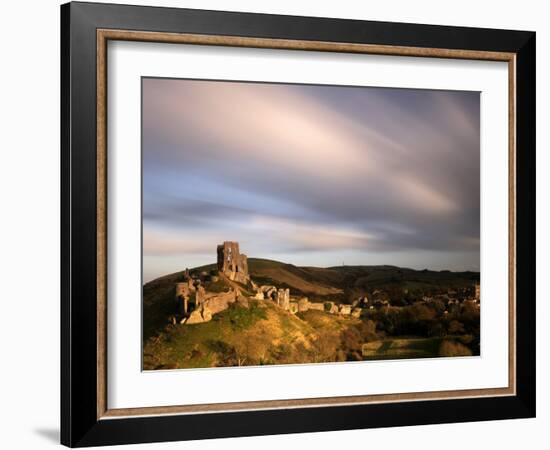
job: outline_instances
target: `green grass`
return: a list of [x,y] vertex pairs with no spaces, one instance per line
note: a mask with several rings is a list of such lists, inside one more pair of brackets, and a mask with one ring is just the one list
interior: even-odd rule
[[[236,305],[233,305],[221,314],[224,314],[221,318],[229,321],[233,329],[238,330],[242,330],[251,327],[260,320],[267,320],[267,315],[266,308],[261,308],[257,301],[249,300],[249,308],[243,308]],[[218,319],[218,317],[214,316],[214,320]]]

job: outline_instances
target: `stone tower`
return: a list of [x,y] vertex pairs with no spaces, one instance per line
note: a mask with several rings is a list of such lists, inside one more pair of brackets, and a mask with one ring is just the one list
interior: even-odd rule
[[239,253],[239,244],[236,242],[227,241],[222,244],[217,246],[217,262],[218,270],[230,279],[246,285],[249,281],[249,278],[247,260],[247,256]]

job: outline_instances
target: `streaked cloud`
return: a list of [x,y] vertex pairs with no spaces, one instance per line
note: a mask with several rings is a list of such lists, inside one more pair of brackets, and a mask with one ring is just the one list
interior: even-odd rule
[[[479,93],[434,91],[157,79],[143,79],[144,241],[144,272],[155,272],[148,264],[148,255],[155,255],[155,265],[160,255],[176,255],[182,266],[193,266],[195,261],[203,260],[219,240],[237,239],[249,255],[260,257],[280,253],[314,265],[325,256],[359,250],[368,265],[375,253],[435,251],[441,258],[434,258],[431,267],[448,266],[453,254],[457,253],[457,268],[479,267],[479,169]],[[465,263],[463,252],[474,255]]]

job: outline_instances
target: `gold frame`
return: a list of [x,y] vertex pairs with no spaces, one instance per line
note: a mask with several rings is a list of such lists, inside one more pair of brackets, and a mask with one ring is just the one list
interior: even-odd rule
[[[516,168],[515,164],[516,94],[516,53],[361,44],[242,37],[230,36],[170,33],[107,29],[97,29],[97,36],[97,312],[97,419],[108,419],[133,416],[209,413],[250,410],[295,408],[393,402],[504,396],[512,396],[516,394],[516,252],[515,224],[516,220]],[[508,387],[502,388],[438,391],[411,393],[316,398],[170,406],[108,409],[107,400],[107,294],[106,290],[107,270],[107,222],[106,218],[107,206],[107,44],[108,40],[114,40],[242,47],[390,55],[395,56],[430,57],[508,62],[509,85],[509,264],[509,360]]]

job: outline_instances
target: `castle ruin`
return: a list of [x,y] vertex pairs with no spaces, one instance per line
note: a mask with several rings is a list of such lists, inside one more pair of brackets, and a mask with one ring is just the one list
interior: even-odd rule
[[[173,324],[177,321],[181,324],[196,324],[210,321],[212,316],[225,310],[235,303],[248,308],[248,298],[271,301],[283,310],[292,314],[313,310],[346,316],[360,317],[361,308],[355,308],[350,305],[340,305],[333,302],[310,302],[307,297],[291,297],[289,288],[283,288],[271,285],[257,286],[250,277],[248,270],[247,256],[240,253],[238,242],[227,241],[217,246],[217,266],[218,274],[214,271],[191,272],[186,268],[181,281],[175,283],[175,298],[177,306],[176,316],[173,317]],[[210,284],[215,282],[224,277],[229,280],[228,291],[222,292],[209,290]],[[245,286],[238,286],[231,282],[240,283]]]
[[247,256],[239,253],[239,246],[238,242],[225,241],[223,244],[217,246],[217,264],[218,270],[231,280],[244,284],[247,284],[250,280],[248,268]]

